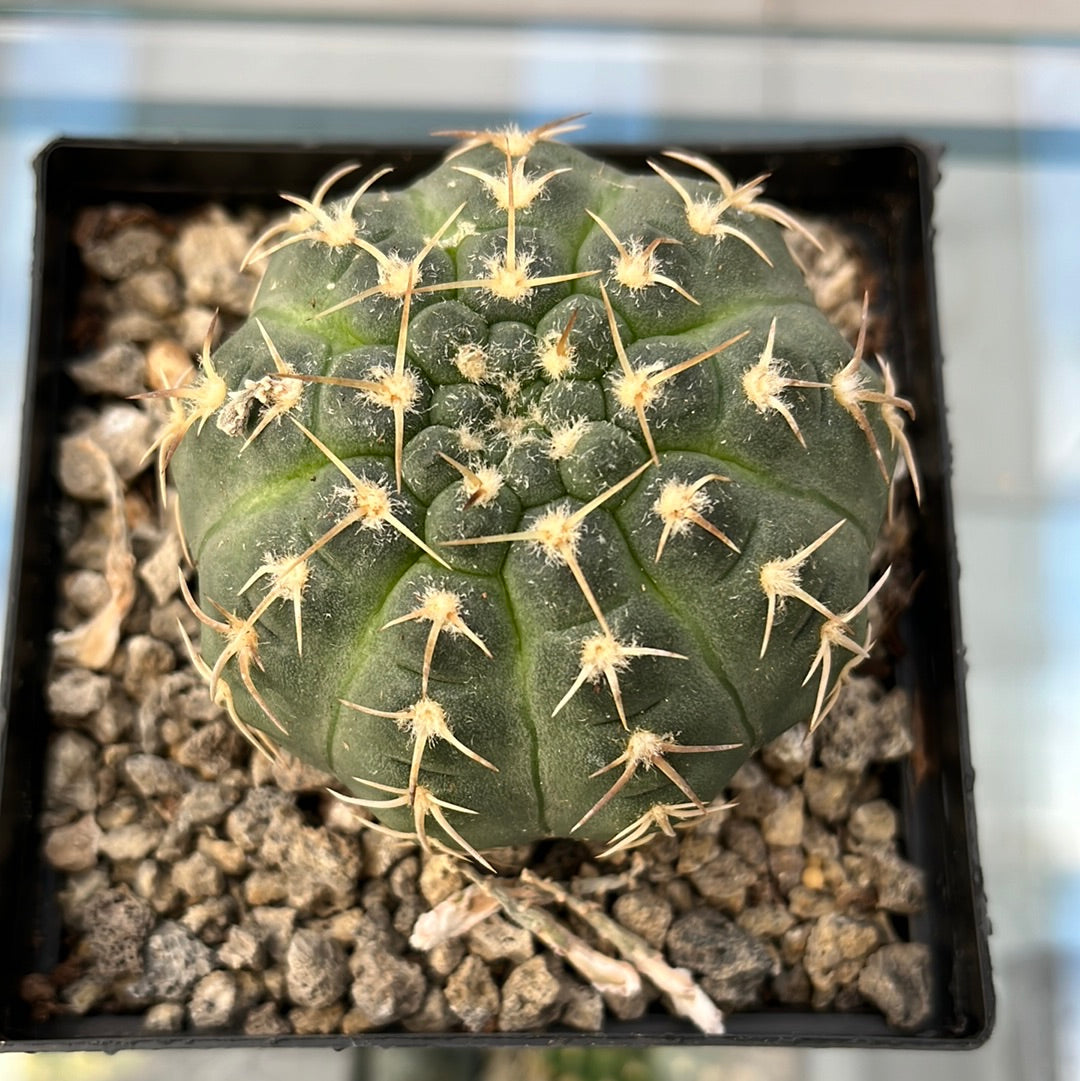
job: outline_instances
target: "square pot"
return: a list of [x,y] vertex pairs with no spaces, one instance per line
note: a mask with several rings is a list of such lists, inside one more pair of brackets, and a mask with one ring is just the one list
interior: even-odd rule
[[[315,1045],[452,1043],[456,1046],[566,1042],[654,1045],[685,1042],[944,1048],[975,1047],[989,1036],[995,1011],[987,945],[988,925],[976,842],[958,605],[956,560],[932,260],[930,219],[937,158],[924,148],[903,142],[860,142],[763,148],[709,147],[702,151],[741,178],[770,171],[769,196],[782,204],[835,223],[856,238],[894,320],[890,357],[901,389],[915,404],[917,419],[910,433],[924,488],[911,555],[920,584],[901,623],[902,653],[896,674],[912,700],[916,751],[890,773],[890,794],[899,808],[906,857],[924,870],[928,885],[926,910],[908,921],[907,936],[931,948],[934,1008],[930,1019],[915,1033],[899,1033],[870,1013],[824,1013],[775,1008],[729,1015],[725,1037],[703,1037],[683,1021],[656,1012],[632,1022],[612,1022],[599,1034],[566,1033],[422,1036],[399,1031],[349,1036],[285,1037],[274,1042]],[[71,356],[69,337],[84,275],[72,238],[72,226],[81,209],[118,201],[173,215],[216,200],[234,211],[250,205],[277,210],[279,191],[305,191],[343,159],[394,166],[396,183],[427,170],[442,157],[439,149],[188,145],[60,140],[39,157],[33,320],[25,397],[19,493],[4,663],[0,829],[0,919],[9,932],[0,938],[0,1050],[256,1045],[259,1038],[219,1032],[154,1036],[132,1015],[61,1016],[37,1020],[19,990],[25,974],[51,971],[63,959],[63,931],[56,894],[62,879],[41,856],[44,765],[50,726],[45,700],[50,630],[58,599],[57,462],[62,420],[83,396],[64,369]],[[597,151],[623,165],[641,167],[646,154],[621,147]]]

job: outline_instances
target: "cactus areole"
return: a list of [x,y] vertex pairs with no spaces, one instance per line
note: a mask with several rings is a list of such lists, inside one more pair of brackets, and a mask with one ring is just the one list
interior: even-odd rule
[[398,191],[377,171],[342,199],[330,197],[355,167],[343,167],[257,240],[246,261],[267,263],[250,319],[212,354],[207,343],[192,382],[164,391],[172,413],[157,443],[161,471],[171,459],[184,538],[198,573],[198,598],[183,592],[202,624],[201,644],[188,643],[214,697],[249,740],[273,756],[280,746],[339,778],[338,796],[371,811],[372,825],[483,860],[486,848],[570,835],[622,850],[706,813],[745,758],[798,721],[818,722],[830,707],[845,669],[866,655],[869,556],[885,510],[897,447],[908,453],[889,373],[872,370],[817,309],[782,234],[804,226],[762,197],[762,176],[738,186],[708,159],[669,151],[633,175],[557,141],[573,125],[563,120],[529,131],[466,132],[442,165]]

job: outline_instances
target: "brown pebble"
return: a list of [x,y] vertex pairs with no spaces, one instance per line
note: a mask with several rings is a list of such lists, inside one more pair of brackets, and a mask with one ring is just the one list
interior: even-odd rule
[[143,970],[142,948],[155,922],[154,914],[146,902],[136,896],[125,886],[96,893],[86,907],[85,914],[87,932],[83,947],[90,960],[89,973],[106,981],[140,976]]
[[585,985],[577,981],[568,981],[568,986],[563,989],[565,1002],[559,1017],[560,1023],[575,1030],[587,1032],[598,1032],[604,1027],[604,1000],[600,993],[593,987]]
[[388,932],[389,922],[383,923],[376,920],[368,913],[361,908],[352,908],[343,912],[334,914],[320,921],[320,925],[330,937],[344,946],[351,947],[361,942],[367,942],[384,946],[388,944],[391,937]]
[[619,895],[613,903],[612,914],[619,923],[641,937],[655,949],[661,949],[673,917],[673,911],[671,903],[650,888],[641,888]]
[[805,863],[805,856],[800,846],[784,846],[782,847],[770,847],[768,851],[768,859],[770,870],[780,892],[786,896],[794,886],[800,883]]
[[424,959],[429,971],[440,980],[446,980],[463,960],[466,954],[466,948],[464,943],[460,938],[456,938],[442,943],[424,952]]
[[201,852],[196,852],[186,858],[175,863],[172,869],[172,882],[191,902],[218,896],[224,888],[224,878],[220,868]]
[[438,987],[429,987],[420,1008],[414,1013],[402,1019],[401,1024],[405,1031],[423,1033],[440,1033],[449,1031],[457,1027],[457,1018],[450,1009],[443,990]]
[[679,844],[678,861],[676,867],[676,873],[680,875],[689,875],[702,868],[717,856],[718,847],[716,838],[696,831],[688,831],[683,834]]
[[121,479],[126,482],[137,476],[145,466],[145,451],[153,440],[154,422],[140,409],[130,404],[115,404],[106,406],[86,434],[88,438],[102,450]]
[[820,890],[816,890],[801,884],[793,887],[788,896],[788,904],[791,914],[800,919],[816,919],[836,911],[837,907],[837,901],[835,897]]
[[925,873],[919,868],[892,852],[881,852],[873,857],[874,886],[877,892],[878,906],[884,910],[900,914],[909,915],[924,911],[926,898],[926,886]]
[[804,964],[815,990],[827,994],[834,992],[837,987],[858,978],[859,965],[855,964],[877,947],[880,942],[878,930],[872,923],[834,913],[824,915],[816,921],[807,940]]
[[804,783],[804,791],[807,804],[811,812],[826,822],[835,823],[847,818],[858,783],[858,775],[846,771],[812,768],[806,771]]
[[497,1026],[500,1031],[527,1031],[541,1028],[558,1017],[561,1001],[561,983],[552,970],[552,965],[546,956],[538,955],[514,967],[503,984]]
[[180,917],[180,923],[197,935],[206,945],[217,946],[223,942],[230,926],[236,921],[236,903],[230,894],[222,894],[188,905]]
[[769,846],[796,846],[802,844],[804,823],[804,797],[801,789],[794,787],[781,789],[775,806],[761,820],[762,835]]
[[154,1004],[147,1009],[143,1019],[143,1028],[147,1033],[170,1034],[180,1032],[183,1028],[185,1009],[181,1003],[168,1002]]
[[156,267],[133,273],[121,281],[117,296],[125,306],[140,309],[150,315],[159,318],[164,318],[178,311],[180,306],[180,290],[175,274],[167,267]]
[[427,987],[423,971],[418,965],[401,959],[384,950],[366,945],[357,948],[348,962],[353,979],[350,989],[351,1002],[377,1026],[384,1026],[416,1012],[422,1004]]
[[780,956],[783,963],[789,965],[801,961],[805,953],[806,943],[813,925],[809,923],[801,923],[794,926],[782,935],[781,939]]
[[815,857],[810,857],[803,870],[800,883],[810,891],[820,891],[824,889],[826,884],[825,874],[822,868],[820,860]]
[[341,946],[331,938],[311,929],[300,929],[294,933],[285,956],[285,971],[289,997],[298,1006],[314,1008],[329,1007],[344,995],[349,973],[345,953]]
[[776,773],[786,783],[790,783],[803,775],[813,758],[814,741],[809,737],[806,723],[799,723],[781,734],[761,749],[761,759],[765,766]]
[[856,807],[852,812],[848,821],[848,828],[851,835],[855,840],[872,844],[884,844],[890,842],[897,836],[897,813],[889,803],[882,799],[875,799]]
[[843,869],[854,889],[866,892],[875,890],[876,864],[872,856],[862,853],[847,853],[842,857],[841,862]]
[[242,849],[231,841],[223,840],[215,836],[200,834],[196,841],[196,849],[205,855],[219,867],[224,874],[236,877],[244,875],[249,869],[248,859]]
[[174,826],[179,833],[186,834],[197,827],[218,825],[233,805],[234,797],[222,783],[194,781],[184,792],[176,806],[174,814]]
[[122,773],[126,782],[142,797],[147,798],[162,796],[179,796],[191,782],[190,775],[174,762],[156,755],[137,753],[127,757],[122,766]]
[[760,783],[738,791],[737,802],[733,812],[736,817],[745,818],[760,822],[780,805],[785,798],[785,790],[771,783],[763,771]]
[[419,878],[419,889],[428,905],[432,907],[461,890],[465,884],[465,879],[459,868],[458,860],[446,854],[436,854],[426,859]]
[[406,857],[392,868],[387,878],[387,882],[392,895],[400,901],[417,896],[418,886],[417,881],[420,869],[420,861],[418,855],[414,853]]
[[838,859],[840,854],[840,842],[838,836],[829,826],[813,815],[807,815],[804,824],[802,846],[808,857],[813,857],[818,860],[833,859]]
[[123,667],[122,683],[125,690],[132,699],[139,700],[148,694],[148,686],[161,676],[173,670],[175,666],[175,654],[170,646],[147,635],[134,635],[126,640],[121,651]]
[[292,755],[282,751],[277,761],[271,761],[261,754],[252,760],[252,780],[255,785],[274,783],[280,791],[292,793],[311,792],[323,793],[328,787],[337,787],[337,780],[332,775],[308,765]]
[[278,965],[272,965],[262,970],[262,977],[266,993],[270,997],[279,1002],[285,1001],[287,994],[286,982],[283,968]]
[[226,720],[218,720],[197,729],[176,748],[174,754],[176,761],[198,773],[205,780],[214,780],[229,770],[245,751],[247,745],[240,734]]
[[895,688],[884,695],[876,680],[865,678],[852,678],[845,686],[830,716],[828,724],[822,726],[818,733],[819,759],[826,768],[842,770],[861,775],[871,763],[891,761],[909,754],[914,746],[910,728],[910,703],[903,689]]
[[203,216],[189,220],[182,227],[173,250],[184,284],[184,296],[187,303],[247,315],[258,283],[255,275],[241,273],[238,269],[252,241],[247,226],[231,219],[220,208],[211,207]]
[[604,1000],[607,1011],[616,1019],[620,1021],[631,1021],[643,1017],[648,1009],[650,999],[645,985],[643,985],[631,994],[622,993],[618,994],[608,994]]
[[655,881],[673,874],[673,865],[679,857],[679,838],[655,833],[648,844],[641,849],[634,852],[623,850],[605,861],[612,870],[621,870],[632,864],[634,857],[638,854],[644,859],[649,870],[649,877]]
[[153,859],[143,859],[137,866],[132,876],[131,886],[138,897],[150,902],[159,889],[162,877],[165,873],[164,869]]
[[215,970],[203,977],[194,987],[188,1007],[188,1016],[195,1029],[223,1028],[229,1025],[236,1007],[236,983],[231,973],[221,970]]
[[289,1022],[281,1016],[277,1002],[270,1001],[259,1004],[251,1008],[246,1014],[243,1025],[243,1031],[245,1035],[259,1037],[271,1037],[289,1034],[292,1030]]
[[56,895],[64,921],[79,932],[86,932],[85,915],[87,907],[94,895],[112,887],[107,868],[96,865],[87,870],[67,873],[61,888]]
[[83,617],[94,614],[108,602],[111,593],[107,580],[103,574],[97,571],[83,568],[65,575],[61,583],[63,595]]
[[721,837],[725,846],[738,855],[749,865],[762,871],[766,866],[768,857],[767,848],[759,826],[754,822],[736,817],[731,817],[723,823]]
[[147,822],[132,821],[108,830],[101,838],[100,850],[109,859],[115,861],[136,861],[144,859],[157,847],[163,832],[161,827]]
[[284,883],[288,905],[300,912],[323,916],[352,907],[356,897],[356,887],[362,868],[358,839],[302,825],[291,808],[274,811],[259,854],[268,867],[280,869],[280,879]]
[[398,860],[415,851],[416,846],[413,842],[381,833],[374,830],[367,830],[360,835],[360,839],[366,871],[374,878],[383,877]]
[[322,823],[325,828],[352,836],[358,836],[368,829],[366,818],[359,814],[357,809],[346,804],[339,799],[327,794],[323,800],[320,809]]
[[478,956],[470,955],[465,957],[447,980],[445,990],[448,1005],[469,1032],[480,1032],[490,1030],[500,1009],[500,994],[488,967]]
[[392,925],[397,932],[406,940],[411,937],[416,922],[423,913],[429,910],[420,894],[414,894],[401,900],[393,914]]
[[779,939],[796,923],[795,918],[786,907],[776,904],[765,904],[746,909],[739,914],[736,920],[739,926],[759,938]]
[[135,309],[129,309],[106,318],[102,332],[102,338],[107,343],[123,343],[127,342],[145,344],[168,333],[170,328],[167,320],[149,314]]
[[110,345],[93,355],[70,364],[67,370],[79,387],[87,393],[107,395],[120,399],[127,398],[144,390],[142,352],[131,343],[123,342]]
[[373,923],[386,932],[390,932],[391,926],[390,907],[391,899],[390,890],[383,879],[371,879],[363,884],[361,891],[361,902],[366,915]]
[[226,835],[247,853],[252,853],[260,847],[275,811],[284,808],[293,808],[292,813],[296,814],[292,801],[287,795],[272,787],[260,786],[248,790],[237,805],[226,815],[224,827]]
[[194,375],[194,371],[191,353],[178,342],[170,338],[160,338],[151,342],[145,353],[145,365],[141,380],[153,391],[181,386]]
[[22,977],[19,983],[19,997],[30,1006],[32,1020],[40,1023],[48,1020],[55,1010],[57,988],[53,978],[43,973],[30,973]]
[[150,555],[143,559],[137,566],[137,575],[150,592],[156,607],[161,608],[179,589],[179,578],[177,570],[182,560],[182,548],[176,532],[168,531]]
[[896,943],[883,946],[868,959],[858,978],[858,991],[885,1014],[887,1022],[895,1028],[912,1030],[917,1028],[929,1018],[932,1007],[931,958],[929,947],[920,943]]
[[[104,705],[91,716],[85,724],[85,730],[100,744],[108,750],[111,746],[120,746],[124,740],[130,736],[136,714],[135,707],[121,691],[113,692]],[[113,763],[120,766],[119,759]],[[128,746],[125,751],[131,751]]]
[[288,1011],[288,1020],[293,1032],[298,1035],[328,1035],[337,1031],[345,1012],[345,1004],[339,1002],[320,1007],[295,1007]]
[[[176,672],[160,679],[161,705],[170,718],[175,718],[186,724],[185,737],[193,726],[208,724],[222,719],[222,709],[211,701],[206,683],[191,669]],[[242,740],[238,733],[230,730],[229,735]],[[223,772],[229,772],[227,767]]]
[[287,886],[278,870],[264,868],[255,868],[243,881],[243,894],[245,903],[254,906],[272,905],[285,900],[287,893]]
[[677,918],[673,923],[666,940],[668,958],[673,964],[688,968],[699,974],[702,987],[722,1009],[731,1010],[749,1007],[760,1000],[767,980],[777,966],[775,959],[760,941],[733,922],[714,910],[702,908]]
[[180,345],[187,355],[192,356],[200,354],[208,330],[215,316],[215,309],[200,305],[186,305],[178,316],[170,322]]
[[91,976],[84,976],[74,980],[62,989],[62,997],[66,1005],[65,1011],[81,1016],[87,1014],[106,998],[110,989],[110,982]]
[[722,850],[716,854],[715,858],[690,874],[689,879],[704,899],[719,910],[734,915],[742,911],[746,904],[747,890],[758,879],[755,871],[733,852]]
[[46,692],[49,711],[58,718],[66,720],[77,720],[88,716],[103,706],[108,697],[111,684],[108,676],[81,668],[76,668],[60,672],[48,682]]
[[182,1000],[196,983],[213,969],[212,952],[184,927],[173,921],[164,921],[154,928],[149,937],[144,952],[144,972],[140,980],[128,989],[134,1001],[148,1002],[166,1000]]
[[487,918],[470,930],[467,937],[468,951],[487,963],[506,961],[516,965],[523,963],[535,954],[535,945],[532,935],[527,931],[513,924],[497,914]]
[[[117,807],[119,800],[126,804],[126,797],[118,793],[118,783],[117,770],[103,762],[96,779],[97,802],[104,812],[106,807]],[[99,812],[99,824],[104,828],[109,828],[102,817],[102,812]]]
[[659,891],[670,904],[675,914],[681,914],[689,912],[699,903],[696,893],[690,883],[682,878],[676,877],[658,884]]
[[92,811],[97,805],[98,746],[82,734],[71,731],[60,731],[51,741],[47,751],[45,789],[47,805],[52,810],[63,809],[67,818],[71,810]]
[[146,224],[130,224],[107,233],[98,233],[88,236],[81,246],[81,254],[86,265],[108,280],[117,281],[143,269],[158,264],[166,244],[166,238],[157,228]]
[[341,1033],[346,1036],[353,1036],[377,1030],[382,1026],[380,1022],[372,1018],[362,1008],[354,1007],[346,1011],[341,1023]]
[[217,955],[222,964],[231,969],[254,969],[261,966],[263,955],[263,943],[262,936],[254,932],[249,926],[234,925],[228,929],[224,942],[218,948]]
[[265,994],[265,988],[260,974],[244,969],[235,969],[233,974],[237,990],[237,1010],[239,1014],[246,1015],[250,1008],[262,1000]]
[[729,783],[730,790],[739,795],[740,801],[746,791],[768,784],[768,775],[761,763],[755,758],[748,758],[739,768]]
[[186,658],[186,647],[179,632],[181,624],[192,641],[197,637],[197,631],[193,625],[195,618],[182,600],[175,598],[161,607],[154,607],[151,611],[147,630],[153,637],[167,642],[180,650]]

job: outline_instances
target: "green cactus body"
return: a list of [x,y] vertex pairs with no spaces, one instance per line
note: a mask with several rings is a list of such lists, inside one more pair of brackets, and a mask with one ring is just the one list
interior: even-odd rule
[[239,727],[270,752],[277,744],[333,774],[386,827],[475,854],[491,847],[568,834],[622,848],[701,814],[751,752],[800,720],[821,719],[843,666],[864,653],[869,555],[885,509],[902,403],[817,311],[781,234],[794,221],[700,159],[658,160],[653,172],[633,176],[550,139],[559,126],[476,136],[440,167],[400,191],[363,187],[350,199],[324,205],[325,188],[255,246],[268,265],[249,321],[204,361],[195,384],[179,390],[160,450],[172,459],[184,534],[199,574],[202,670]]

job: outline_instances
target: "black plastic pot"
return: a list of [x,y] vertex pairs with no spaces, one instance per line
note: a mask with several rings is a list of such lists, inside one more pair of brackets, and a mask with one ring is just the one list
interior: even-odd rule
[[[712,146],[704,151],[741,178],[770,171],[769,197],[813,215],[827,216],[858,237],[875,273],[874,291],[895,316],[889,358],[919,417],[911,432],[925,493],[912,555],[921,581],[902,625],[903,651],[897,673],[913,699],[917,748],[909,761],[897,767],[895,789],[907,857],[927,872],[928,909],[909,921],[910,938],[931,946],[935,1005],[931,1020],[917,1033],[898,1034],[877,1015],[770,1009],[730,1016],[727,1035],[707,1042],[773,1045],[844,1045],[935,1049],[976,1047],[990,1034],[995,1010],[987,941],[989,928],[976,842],[958,604],[956,559],[931,246],[932,191],[937,177],[935,156],[908,142],[878,142],[745,149]],[[61,877],[42,860],[39,824],[49,720],[44,700],[48,645],[61,562],[54,525],[59,493],[54,477],[61,419],[81,394],[64,372],[82,273],[70,231],[80,209],[116,200],[150,206],[163,214],[182,212],[215,199],[235,209],[253,204],[276,208],[278,191],[307,191],[331,168],[347,158],[367,165],[395,164],[398,183],[436,163],[440,151],[395,148],[177,145],[61,140],[40,156],[33,313],[4,666],[0,827],[0,1043],[1,1050],[256,1045],[267,1041],[227,1034],[146,1035],[136,1016],[104,1015],[35,1021],[19,991],[26,973],[50,971],[62,958],[62,926],[55,896]],[[707,1041],[686,1023],[658,1013],[590,1035],[568,1033],[427,1036],[389,1032],[356,1037],[288,1037],[274,1042],[312,1046],[439,1043],[457,1046],[569,1042],[653,1045]],[[618,148],[601,152],[622,163],[641,167],[645,155]]]

